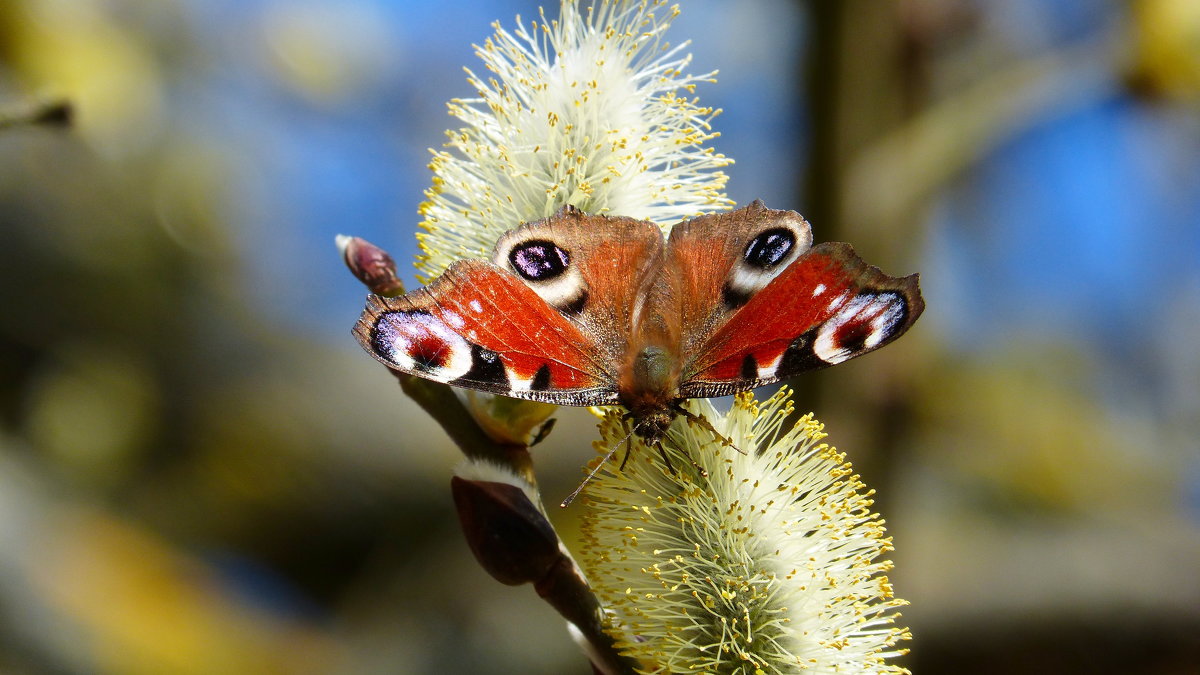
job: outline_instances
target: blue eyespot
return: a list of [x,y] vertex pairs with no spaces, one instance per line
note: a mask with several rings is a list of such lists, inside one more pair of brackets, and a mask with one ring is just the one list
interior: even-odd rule
[[550,241],[544,240],[530,240],[514,247],[509,254],[509,260],[514,270],[522,277],[530,281],[543,281],[555,278],[561,275],[566,271],[570,261],[570,257],[567,252]]
[[750,266],[762,269],[768,269],[777,265],[786,258],[794,246],[796,239],[794,234],[791,230],[784,228],[771,228],[757,235],[748,245],[743,257],[745,262]]

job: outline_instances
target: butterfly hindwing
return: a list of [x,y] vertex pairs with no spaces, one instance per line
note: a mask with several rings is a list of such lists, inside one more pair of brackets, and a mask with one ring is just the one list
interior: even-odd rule
[[759,200],[747,206],[730,212],[701,216],[679,224],[672,229],[667,250],[667,269],[677,279],[676,304],[680,327],[681,354],[694,355],[712,334],[810,248],[812,237],[810,225],[796,212],[769,209]]
[[371,297],[353,332],[363,347],[377,359],[396,370],[440,382],[514,397],[570,405],[607,405],[616,401],[615,384],[592,339],[513,274],[483,260],[458,261],[429,286],[399,298]]
[[883,346],[906,331],[923,311],[924,303],[919,292],[917,275],[894,279],[862,261],[847,243],[824,243],[807,250],[736,310],[691,353],[684,364],[680,394],[684,397],[707,397],[724,395],[775,382],[795,374],[840,363]]

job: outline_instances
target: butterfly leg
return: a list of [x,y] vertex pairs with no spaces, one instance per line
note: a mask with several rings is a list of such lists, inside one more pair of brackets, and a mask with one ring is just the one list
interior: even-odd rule
[[656,445],[660,455],[670,473],[675,476],[676,472],[661,442],[657,442]]
[[[685,452],[683,453],[697,474],[702,477],[708,477],[709,473],[705,468],[698,464],[690,454]],[[676,473],[664,448],[660,443],[657,447],[667,467],[673,475]]]
[[677,403],[671,407],[674,411],[683,416],[690,422],[694,423],[713,434],[722,444],[731,448],[744,455],[748,453],[735,445],[732,440],[718,431],[707,418],[696,414]]
[[626,436],[623,442],[625,446],[625,452],[618,470],[623,472],[632,452],[632,444],[631,439],[632,433]]
[[[619,468],[620,472],[624,470],[632,452],[632,447],[631,438],[636,430],[636,424],[617,445],[624,443],[626,448],[625,453]],[[622,415],[622,424],[634,418],[632,413],[628,412]]]

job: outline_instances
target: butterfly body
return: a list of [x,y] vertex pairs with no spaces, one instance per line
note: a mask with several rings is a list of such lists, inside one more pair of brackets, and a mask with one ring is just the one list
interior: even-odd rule
[[583,406],[620,404],[629,410],[635,433],[651,444],[659,441],[688,398],[720,396],[775,382],[799,372],[832,365],[875,349],[903,334],[924,308],[915,276],[894,279],[863,263],[846,243],[812,245],[809,224],[796,212],[771,210],[756,202],[735,211],[698,217],[675,226],[666,242],[655,224],[624,217],[589,215],[567,206],[553,216],[512,229],[497,242],[491,261],[458,261],[427,287],[399,298],[371,297],[354,333],[373,357],[396,370],[457,386],[557,404]]

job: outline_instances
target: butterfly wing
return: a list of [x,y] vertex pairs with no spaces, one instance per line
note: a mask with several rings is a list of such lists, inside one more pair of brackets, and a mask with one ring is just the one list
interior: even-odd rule
[[572,322],[565,318],[514,275],[484,261],[458,261],[429,286],[399,298],[372,296],[353,331],[361,344],[373,357],[395,370],[439,382],[514,397],[567,405],[601,405],[615,403],[615,387],[591,340]]
[[661,265],[662,235],[653,224],[626,218],[587,215],[567,206],[552,217],[517,227],[502,237],[495,246],[492,263],[479,260],[459,261],[428,286],[395,300],[372,296],[354,331],[361,345],[374,357],[395,370],[456,386],[555,404],[582,406],[616,404],[618,371],[630,333],[631,317],[643,280]]
[[649,284],[659,276],[663,260],[663,237],[658,227],[651,223],[626,217],[585,214],[568,205],[551,217],[526,224],[509,232],[498,241],[493,253],[493,264],[514,274],[548,304],[582,330],[589,338],[599,360],[604,363],[610,376],[614,378],[625,358],[632,335],[634,319]]
[[[808,226],[797,213],[767,209],[758,203],[728,214],[729,218],[690,221],[688,228],[672,234],[667,255],[685,287],[696,293],[684,308],[683,340],[686,356],[679,389],[682,397],[707,397],[725,395],[778,381],[804,371],[835,365],[883,346],[905,332],[924,309],[916,275],[894,279],[862,261],[847,243],[826,243],[811,247]],[[709,269],[697,274],[698,259],[709,259],[720,255],[720,261],[709,260]],[[714,247],[712,242],[723,239],[726,243]],[[707,313],[700,308],[706,304],[711,308]]]
[[[682,354],[694,358],[703,350],[708,339],[754,296],[811,247],[811,227],[797,212],[768,209],[760,200],[733,211],[701,216],[676,225],[671,231],[666,254],[669,274],[662,275],[665,283],[672,283],[675,287],[671,293],[660,293],[655,297],[669,295],[680,318],[680,345]],[[752,263],[747,261],[747,252],[752,248]]]

